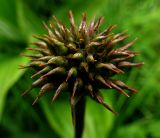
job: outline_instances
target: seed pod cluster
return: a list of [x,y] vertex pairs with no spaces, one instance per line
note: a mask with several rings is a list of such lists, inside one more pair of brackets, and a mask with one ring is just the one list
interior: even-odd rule
[[[123,90],[128,90],[134,93],[138,92],[135,89],[131,88],[121,81],[113,79],[113,76],[125,73],[125,68],[132,67],[139,67],[144,63],[132,63],[127,60],[134,57],[138,53],[127,49],[135,43],[136,39],[128,43],[121,47],[119,46],[119,42],[123,42],[127,38],[126,31],[116,34],[112,33],[112,30],[116,28],[115,24],[110,26],[100,33],[100,27],[102,23],[104,18],[102,16],[98,19],[93,19],[91,23],[87,26],[86,19],[86,14],[83,14],[81,22],[79,26],[76,25],[71,11],[69,11],[70,28],[68,28],[62,23],[58,21],[56,17],[53,16],[54,24],[51,22],[47,26],[44,22],[44,26],[48,33],[41,37],[39,36],[33,36],[39,40],[33,43],[36,45],[36,48],[26,48],[36,52],[33,54],[23,54],[31,59],[29,64],[24,66],[19,66],[22,68],[32,68],[36,70],[36,73],[31,76],[32,79],[38,77],[36,81],[32,83],[31,87],[25,91],[22,95],[26,94],[36,87],[41,87],[41,88],[33,104],[37,103],[41,96],[45,94],[48,91],[55,91],[52,98],[52,103],[62,91],[68,91],[70,96],[70,101],[72,113],[74,113],[74,107],[79,98],[87,95],[105,107],[112,112],[115,113],[115,111],[106,103],[104,101],[99,91],[102,88],[110,89],[114,89],[126,96],[129,97],[129,94]],[[74,114],[72,114],[73,119],[74,118]]]

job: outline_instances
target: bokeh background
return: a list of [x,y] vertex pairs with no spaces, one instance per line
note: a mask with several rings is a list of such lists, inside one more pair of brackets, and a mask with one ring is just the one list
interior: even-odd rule
[[25,47],[32,47],[31,42],[33,42],[32,34],[41,35],[46,32],[42,25],[42,21],[48,21],[53,14],[59,19],[69,25],[68,16],[68,10],[71,9],[73,11],[77,24],[80,20],[82,12],[86,12],[88,23],[95,16],[104,16],[105,20],[102,29],[112,24],[116,24],[119,26],[114,32],[119,32],[128,29],[130,37],[126,42],[135,38],[138,37],[136,44],[132,47],[135,51],[139,51],[140,55],[133,60],[138,61],[144,61],[145,65],[138,69],[129,70],[126,74],[120,77],[121,80],[125,81],[128,85],[133,86],[139,90],[138,94],[134,95],[130,98],[125,97],[112,90],[102,90],[106,101],[112,105],[119,113],[117,117],[98,104],[88,99],[86,111],[85,122],[84,138],[160,138],[160,0],[76,0],[13,0],[0,0],[0,138],[73,138],[73,130],[67,92],[58,98],[54,104],[50,104],[50,97],[44,96],[36,106],[32,108],[31,104],[35,96],[39,89],[34,90],[31,94],[26,97],[21,97],[20,94],[30,85],[33,80],[30,77],[32,70],[27,70],[23,71],[18,69],[18,65],[27,63],[28,59],[20,56],[20,53],[25,52]]

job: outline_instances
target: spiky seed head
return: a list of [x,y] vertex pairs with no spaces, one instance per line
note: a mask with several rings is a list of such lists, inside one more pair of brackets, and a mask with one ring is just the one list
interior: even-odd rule
[[139,67],[144,63],[132,63],[127,60],[133,57],[138,53],[127,49],[135,43],[136,39],[128,43],[121,47],[118,44],[123,41],[127,38],[126,31],[116,34],[112,33],[112,30],[115,29],[116,25],[112,25],[108,27],[108,28],[101,32],[99,29],[102,23],[104,18],[102,16],[97,20],[94,18],[92,22],[87,26],[86,19],[86,14],[83,14],[81,22],[79,26],[76,25],[73,15],[71,11],[69,11],[70,28],[68,28],[62,23],[57,20],[55,16],[53,18],[55,22],[56,26],[51,22],[50,22],[49,26],[44,23],[44,27],[49,32],[42,37],[37,36],[33,36],[40,41],[34,43],[38,48],[27,48],[28,50],[32,50],[38,52],[35,54],[28,54],[30,55],[22,54],[25,56],[31,58],[31,62],[25,66],[20,66],[20,68],[28,68],[30,67],[36,70],[36,73],[31,78],[38,77],[37,81],[33,82],[30,88],[23,93],[24,95],[31,91],[34,87],[41,87],[40,91],[37,97],[33,103],[34,104],[38,101],[40,97],[48,91],[48,90],[55,89],[55,92],[52,98],[53,102],[63,90],[67,90],[70,94],[70,100],[72,112],[73,117],[75,103],[79,96],[89,96],[112,112],[115,113],[115,112],[109,105],[105,103],[99,91],[102,88],[110,89],[114,89],[128,97],[130,95],[123,90],[128,90],[134,93],[137,91],[119,80],[114,80],[113,76],[120,74],[125,73],[125,69],[129,67]]

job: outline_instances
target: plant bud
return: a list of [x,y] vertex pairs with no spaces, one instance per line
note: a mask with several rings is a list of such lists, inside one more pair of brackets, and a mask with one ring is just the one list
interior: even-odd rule
[[[136,40],[134,40],[126,44],[124,40],[128,37],[125,31],[118,33],[114,33],[110,32],[117,26],[115,25],[111,25],[101,32],[100,27],[103,21],[103,16],[98,19],[93,19],[90,24],[87,24],[86,15],[87,14],[83,14],[81,22],[78,26],[75,22],[73,15],[71,11],[69,11],[69,17],[70,27],[68,28],[55,17],[53,17],[55,25],[51,22],[49,28],[47,24],[43,24],[47,31],[47,34],[45,34],[41,37],[37,36],[33,36],[41,42],[35,42],[36,48],[28,48],[28,50],[32,50],[39,54],[33,54],[23,55],[30,58],[30,62],[28,65],[24,66],[21,65],[20,68],[25,68],[32,67],[36,72],[32,77],[32,78],[36,76],[40,78],[32,84],[30,88],[26,90],[23,94],[24,95],[29,92],[34,88],[40,86],[41,88],[39,93],[33,104],[35,104],[39,99],[47,90],[57,88],[52,98],[52,102],[56,99],[61,92],[65,90],[69,93],[70,97],[71,110],[73,123],[75,122],[74,117],[78,114],[75,114],[76,106],[77,103],[88,94],[91,98],[102,105],[110,111],[116,114],[116,112],[105,102],[100,93],[100,89],[104,88],[108,88],[116,90],[124,95],[130,97],[124,90],[128,90],[132,92],[136,92],[136,90],[127,86],[127,85],[120,81],[115,80],[113,77],[115,74],[115,76],[125,72],[124,68],[133,67],[139,67],[144,63],[131,63],[131,59],[139,53],[128,49],[134,44]],[[118,42],[121,42],[120,46]],[[52,87],[54,83],[54,88]]]

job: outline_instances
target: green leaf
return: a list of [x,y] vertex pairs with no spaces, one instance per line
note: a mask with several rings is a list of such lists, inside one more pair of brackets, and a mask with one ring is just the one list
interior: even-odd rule
[[41,100],[41,105],[45,114],[47,118],[48,122],[52,128],[60,137],[65,138],[73,138],[74,133],[73,133],[74,131],[72,126],[71,115],[70,109],[69,106],[69,101],[62,99],[64,100],[60,100],[58,99],[52,104],[46,100],[45,99],[45,98]]
[[122,126],[118,129],[118,133],[113,137],[115,138],[146,138],[147,137],[146,134],[145,130],[142,126],[135,124],[130,124],[132,125]]
[[[47,118],[48,122],[53,129],[60,137],[65,138],[73,138],[74,134],[74,129],[72,125],[71,114],[69,102],[69,100],[64,100],[68,98],[62,99],[58,99],[52,104],[51,105],[49,101],[44,99],[41,100],[41,105],[45,114]],[[96,138],[100,138],[98,137],[104,138],[108,135],[113,124],[114,115],[107,110],[102,106],[101,105],[94,102],[88,98],[87,99],[86,111],[85,116],[85,123],[84,132],[83,134],[84,138],[90,138],[88,137]],[[108,94],[104,94],[104,99],[106,100],[108,96]],[[65,96],[68,97],[67,93]]]
[[4,0],[0,0],[0,6],[1,4],[0,13],[0,17],[3,21],[3,19],[8,21],[13,25],[17,26],[17,18],[16,13],[17,15],[16,10],[16,0],[10,0],[12,1]]
[[0,69],[0,119],[1,119],[3,111],[5,105],[5,101],[7,93],[10,88],[19,78],[23,72],[19,70],[18,69],[18,65],[26,62],[26,59],[22,58],[18,56],[17,57],[7,56],[1,56],[0,59],[1,66]]
[[[101,105],[88,98],[86,111],[85,124],[84,134],[84,138],[104,138],[108,137],[108,135],[113,125],[113,122],[115,115],[109,111]],[[107,103],[109,102],[110,103],[108,99],[110,99],[109,97],[107,100],[108,95],[104,94],[104,98]]]
[[27,5],[21,0],[16,0],[16,6],[18,23],[20,28],[21,32],[27,37],[34,33],[34,34],[37,33],[43,33],[44,29],[42,23],[43,19],[42,19],[34,14],[28,6],[27,8]]
[[147,125],[147,127],[145,127],[147,132],[151,134],[149,135],[154,138],[159,138],[160,136],[159,128],[160,126],[160,122],[157,118],[157,120],[152,119],[151,122],[150,121]]

